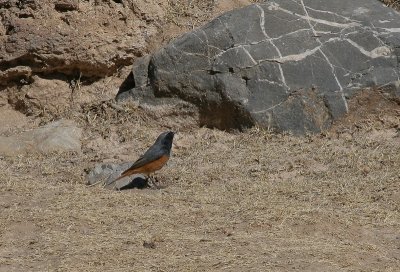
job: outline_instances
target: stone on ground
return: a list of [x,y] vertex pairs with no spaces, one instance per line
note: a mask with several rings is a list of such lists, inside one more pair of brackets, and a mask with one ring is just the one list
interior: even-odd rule
[[67,120],[59,120],[38,128],[18,134],[9,136],[0,136],[0,155],[13,156],[33,152],[48,153],[58,151],[70,151],[81,152],[81,144],[80,140],[82,132],[82,129],[77,127],[73,121]]

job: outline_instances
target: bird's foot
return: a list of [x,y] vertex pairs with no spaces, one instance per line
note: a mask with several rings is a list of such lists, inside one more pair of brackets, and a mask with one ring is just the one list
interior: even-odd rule
[[153,176],[148,176],[147,181],[148,185],[150,188],[159,189],[160,187],[160,183],[157,177]]
[[154,180],[153,176],[149,175],[146,180],[148,187],[153,188],[154,186]]

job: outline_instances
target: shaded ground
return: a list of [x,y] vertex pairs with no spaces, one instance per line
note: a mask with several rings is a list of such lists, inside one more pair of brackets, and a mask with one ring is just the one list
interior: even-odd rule
[[[161,120],[134,104],[123,104],[124,112],[108,106],[111,102],[97,102],[89,105],[80,103],[80,108],[90,109],[83,113],[76,109],[63,112],[66,117],[77,120],[85,130],[82,154],[27,155],[14,158],[1,158],[0,217],[0,271],[264,271],[285,271],[293,269],[307,271],[396,271],[400,265],[400,108],[396,102],[366,94],[352,101],[352,106],[356,111],[325,134],[299,138],[288,135],[275,135],[255,128],[244,133],[233,134],[197,127],[173,114]],[[166,189],[125,190],[120,192],[85,185],[85,169],[91,169],[96,162],[133,161],[152,143],[160,131],[172,128],[178,132],[173,149],[173,159],[158,175]],[[25,125],[48,120],[49,116],[37,116]]]

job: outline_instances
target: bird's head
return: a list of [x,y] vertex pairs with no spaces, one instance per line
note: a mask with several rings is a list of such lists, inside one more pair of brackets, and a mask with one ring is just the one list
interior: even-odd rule
[[175,133],[171,131],[166,131],[168,132],[164,132],[157,138],[156,142],[158,142],[162,144],[163,146],[169,150],[171,149],[174,135]]

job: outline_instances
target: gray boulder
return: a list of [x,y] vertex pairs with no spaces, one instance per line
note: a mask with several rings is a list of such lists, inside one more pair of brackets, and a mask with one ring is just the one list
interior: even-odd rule
[[198,106],[200,113],[200,124],[223,129],[239,129],[255,125],[301,134],[309,132],[319,132],[328,127],[336,119],[348,112],[347,100],[363,88],[385,86],[385,90],[399,98],[400,14],[376,0],[343,0],[331,1],[309,0],[276,0],[250,6],[224,14],[202,27],[185,34],[150,56],[146,56],[135,63],[131,74],[121,87],[117,99],[121,100],[131,97],[145,101],[165,97],[177,97]]
[[33,130],[10,136],[0,136],[0,155],[13,156],[33,152],[47,153],[57,151],[72,151],[81,152],[81,144],[80,140],[82,132],[82,129],[77,127],[73,121],[67,120],[59,120]]

